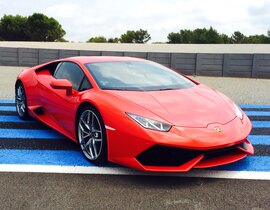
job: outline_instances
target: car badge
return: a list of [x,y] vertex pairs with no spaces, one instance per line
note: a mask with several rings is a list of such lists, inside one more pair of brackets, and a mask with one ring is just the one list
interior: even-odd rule
[[217,132],[221,132],[221,128],[220,127],[216,127],[213,129]]

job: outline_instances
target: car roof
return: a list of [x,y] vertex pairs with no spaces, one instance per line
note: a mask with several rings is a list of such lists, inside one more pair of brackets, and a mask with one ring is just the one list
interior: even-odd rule
[[83,64],[87,63],[100,62],[108,62],[125,61],[145,61],[145,59],[136,58],[132,57],[128,57],[112,56],[75,56],[77,57],[72,57],[64,59],[62,60],[66,60],[75,61],[79,62]]

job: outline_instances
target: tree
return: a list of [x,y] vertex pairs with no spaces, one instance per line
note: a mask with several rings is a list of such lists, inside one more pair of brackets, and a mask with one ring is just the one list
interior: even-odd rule
[[102,43],[106,43],[107,41],[107,39],[103,36],[98,36],[94,37],[91,37],[87,42]]
[[211,27],[209,29],[203,28],[198,28],[192,31],[193,30],[181,30],[177,33],[173,32],[169,33],[167,37],[168,39],[168,43],[190,43],[205,44],[209,44],[216,43],[214,44],[222,43],[226,44],[235,43],[252,43],[257,44],[259,43],[270,44],[270,32],[268,29],[267,36],[262,34],[260,35],[256,35],[246,36],[240,32],[239,31],[235,31],[230,38],[227,34],[219,34],[216,30]]
[[262,34],[260,35],[252,35],[247,37],[246,40],[247,43],[259,44],[260,43],[266,43],[264,44],[270,43],[270,37],[266,36]]
[[194,30],[193,33],[194,39],[194,43],[205,44],[213,44],[222,43],[222,40],[219,33],[214,29],[211,27],[208,29],[205,28],[201,29],[199,28]]
[[50,18],[42,14],[38,13],[34,13],[33,15],[27,17],[23,17],[19,15],[14,16],[10,15],[5,15],[1,18],[0,23],[0,36],[3,40],[12,41],[55,41],[59,40],[63,41],[64,40],[63,36],[65,35],[65,31],[63,30],[61,25],[54,18]]
[[176,33],[173,32],[168,35],[168,43],[197,43],[201,44],[212,43],[223,43],[223,41],[220,34],[214,29],[211,26],[209,29],[203,28],[198,28],[192,31],[193,30],[180,30],[180,32]]
[[121,35],[120,42],[123,43],[144,43],[148,42],[151,38],[150,34],[145,30],[140,29],[140,30],[135,31],[131,30],[129,30],[124,34]]
[[10,15],[4,15],[0,20],[0,38],[1,36],[2,40],[11,41],[25,41],[29,40],[27,33],[27,18],[19,15],[14,16]]
[[194,35],[192,31],[190,30],[186,30],[187,29],[183,30],[180,30],[180,33],[181,43],[193,43],[194,37]]
[[172,43],[173,44],[178,43],[182,43],[181,37],[180,33],[170,32],[172,33],[169,33],[167,37],[168,41],[168,43]]
[[216,31],[218,30],[216,30],[211,27],[207,30],[206,31],[205,36],[205,40],[207,43],[214,44],[222,43],[222,40],[220,34]]
[[239,44],[244,43],[246,38],[244,34],[243,35],[240,31],[236,31],[232,34],[231,38],[233,43]]
[[208,43],[207,41],[207,37],[205,36],[207,31],[206,28],[198,28],[193,31],[193,36],[194,38],[193,43],[204,44]]
[[62,28],[58,21],[53,18],[50,18],[40,13],[34,13],[33,15],[29,16],[27,20],[28,30],[28,35],[31,41],[55,41],[58,39],[62,38],[65,34],[66,33]]
[[126,33],[121,35],[120,42],[123,43],[134,43],[135,41],[135,31],[128,30]]
[[146,31],[148,30],[144,30],[140,29],[140,30],[135,31],[135,43],[147,43],[151,38],[150,34]]
[[118,43],[119,42],[119,38],[115,37],[116,38],[110,38],[108,39],[108,43]]
[[220,35],[221,41],[221,43],[225,44],[229,44],[232,43],[232,39],[227,35],[226,34],[222,34]]

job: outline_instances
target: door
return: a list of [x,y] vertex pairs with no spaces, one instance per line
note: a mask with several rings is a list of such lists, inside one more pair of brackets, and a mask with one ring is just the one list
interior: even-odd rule
[[[63,129],[71,135],[74,136],[75,132],[75,120],[76,110],[80,101],[81,91],[92,88],[82,69],[76,64],[72,62],[60,62],[51,76],[44,80],[39,82],[43,84],[40,93],[41,98],[43,107],[46,111],[46,112],[50,117],[54,121]],[[72,84],[72,95],[66,95],[66,90],[58,89],[54,89],[50,86],[50,82],[56,79],[65,79],[69,80]]]

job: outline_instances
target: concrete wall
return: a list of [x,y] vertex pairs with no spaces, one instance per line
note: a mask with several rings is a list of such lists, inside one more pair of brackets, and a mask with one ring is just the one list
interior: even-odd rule
[[15,66],[19,66],[19,61],[18,63],[19,57],[19,50],[15,48],[0,48],[0,65],[6,65]]
[[196,69],[196,62],[197,54],[193,53],[172,53],[171,56],[171,68],[172,68],[182,73],[189,75],[195,75]]
[[223,68],[223,63],[224,55],[222,54],[213,54],[199,53],[198,55],[197,53],[196,66],[196,75],[203,76],[222,76],[223,74],[224,69]]
[[75,56],[124,56],[137,57],[151,60],[172,68],[182,73],[189,75],[214,76],[250,77],[259,78],[270,78],[270,54],[258,54],[224,53],[183,53],[151,52],[106,51],[77,50],[51,49],[25,48],[18,48],[0,47],[0,65],[17,66],[33,66],[42,63],[60,58]]

